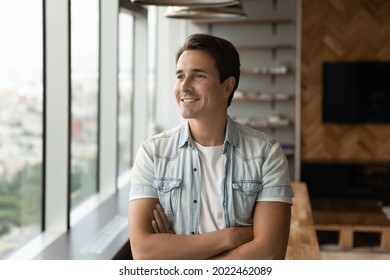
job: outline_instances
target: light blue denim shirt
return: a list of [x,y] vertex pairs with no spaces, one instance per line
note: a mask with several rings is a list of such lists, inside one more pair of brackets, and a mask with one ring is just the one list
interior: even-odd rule
[[[131,175],[130,197],[145,196],[158,198],[175,233],[183,235],[198,234],[199,223],[201,179],[199,157],[189,130],[188,123],[186,122],[180,126],[157,135],[145,141],[138,151]],[[253,225],[253,211],[256,201],[264,198],[293,197],[293,193],[290,183],[287,160],[279,143],[265,134],[241,125],[228,117],[226,133],[223,149],[224,161],[224,176],[222,186],[224,216],[226,227]]]

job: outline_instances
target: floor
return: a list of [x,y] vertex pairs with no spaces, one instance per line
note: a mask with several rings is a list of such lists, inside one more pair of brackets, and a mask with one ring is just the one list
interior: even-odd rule
[[326,260],[390,260],[390,252],[381,252],[378,248],[366,249],[355,249],[347,251],[341,251],[336,248],[332,248],[326,247],[321,246],[321,259]]

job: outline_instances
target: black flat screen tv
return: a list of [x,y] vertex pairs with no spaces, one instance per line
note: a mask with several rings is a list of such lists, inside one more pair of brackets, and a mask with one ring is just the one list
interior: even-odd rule
[[323,123],[344,124],[361,124],[366,123],[379,124],[390,123],[390,62],[380,61],[356,61],[354,62],[325,62],[323,65],[323,88],[322,117]]

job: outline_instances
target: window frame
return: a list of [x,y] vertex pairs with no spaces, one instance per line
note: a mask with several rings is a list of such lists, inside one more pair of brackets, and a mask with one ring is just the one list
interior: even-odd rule
[[[41,78],[36,80],[39,81],[42,88],[39,94],[42,99],[41,103],[42,107],[40,126],[42,130],[39,136],[41,140],[40,146],[42,150],[39,156],[41,168],[40,169],[40,182],[36,185],[39,192],[39,202],[36,204],[28,204],[39,207],[39,212],[37,216],[39,220],[34,223],[34,232],[29,234],[28,236],[24,236],[17,241],[17,245],[20,247],[27,243],[37,235],[40,235],[44,229],[44,215],[45,181],[45,149],[44,151],[45,143],[45,125],[44,127],[45,119],[45,71],[45,28],[44,30],[45,23],[44,19],[45,7],[45,1],[43,0],[33,2],[34,7],[36,4],[40,13],[40,17],[34,17],[34,21],[37,19],[36,25],[34,22],[33,28],[38,30],[41,36],[39,41],[35,42],[40,42],[39,49],[37,49],[37,53],[41,53],[42,57],[39,60],[42,67],[40,72]],[[20,225],[17,228],[23,229],[25,223],[23,218],[28,213],[21,203],[17,208],[17,211],[20,211],[19,218]],[[24,194],[27,188],[31,189],[32,184],[24,179],[23,182],[20,186],[22,190],[18,196],[18,201],[23,201]],[[0,259],[6,259],[16,251],[18,250],[18,247],[12,247],[10,250],[1,255]],[[24,30],[23,34],[18,38],[23,38],[31,36],[27,30]],[[26,6],[25,12],[30,13],[29,7]],[[15,43],[12,39],[7,41]],[[30,164],[22,162],[26,164],[24,168]],[[22,84],[18,83],[18,87]],[[5,49],[3,53],[6,53]],[[18,65],[17,61],[15,65]]]
[[[117,56],[119,7],[124,6],[134,8],[135,6],[127,1],[100,0],[100,45],[99,50],[100,55],[99,133],[98,138],[100,150],[98,158],[100,172],[98,174],[99,192],[94,195],[75,209],[70,212],[70,140],[70,101],[71,95],[70,66],[70,0],[47,1],[43,0],[44,6],[43,20],[44,24],[44,152],[43,184],[44,188],[42,234],[12,254],[6,259],[33,259],[45,255],[59,255],[64,247],[60,245],[59,240],[67,240],[68,244],[66,249],[74,250],[71,239],[78,240],[77,235],[72,229],[88,220],[101,219],[98,209],[113,199],[120,201],[127,201],[126,181],[121,184],[122,189],[117,187],[117,96],[111,90],[117,91]],[[147,10],[138,6],[134,11],[137,17],[135,24],[135,36],[137,40],[135,48],[136,56],[134,64],[139,66],[134,77],[137,82],[134,86],[134,92],[146,92],[146,42]],[[146,118],[142,116],[146,103],[142,94],[140,99],[133,102],[138,102],[133,113],[137,118],[134,133],[140,132],[137,139],[145,139]],[[114,135],[108,133],[114,124]],[[139,141],[133,141],[133,147],[137,147]],[[124,209],[117,209],[113,211],[120,213]],[[111,166],[107,170],[105,163]],[[102,228],[90,230],[98,231]],[[128,235],[127,231],[121,235]]]

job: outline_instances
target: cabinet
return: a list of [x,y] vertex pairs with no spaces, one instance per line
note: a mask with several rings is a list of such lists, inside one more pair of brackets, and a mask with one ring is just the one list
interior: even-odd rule
[[300,82],[299,33],[299,18],[300,0],[245,0],[241,2],[248,16],[245,20],[197,20],[192,23],[198,26],[203,26],[204,30],[210,34],[222,37],[232,42],[236,47],[240,55],[241,63],[241,75],[239,85],[234,97],[232,104],[229,108],[229,114],[234,119],[253,128],[260,130],[276,138],[282,145],[289,161],[291,178],[299,181],[300,151],[300,93],[299,86]]

